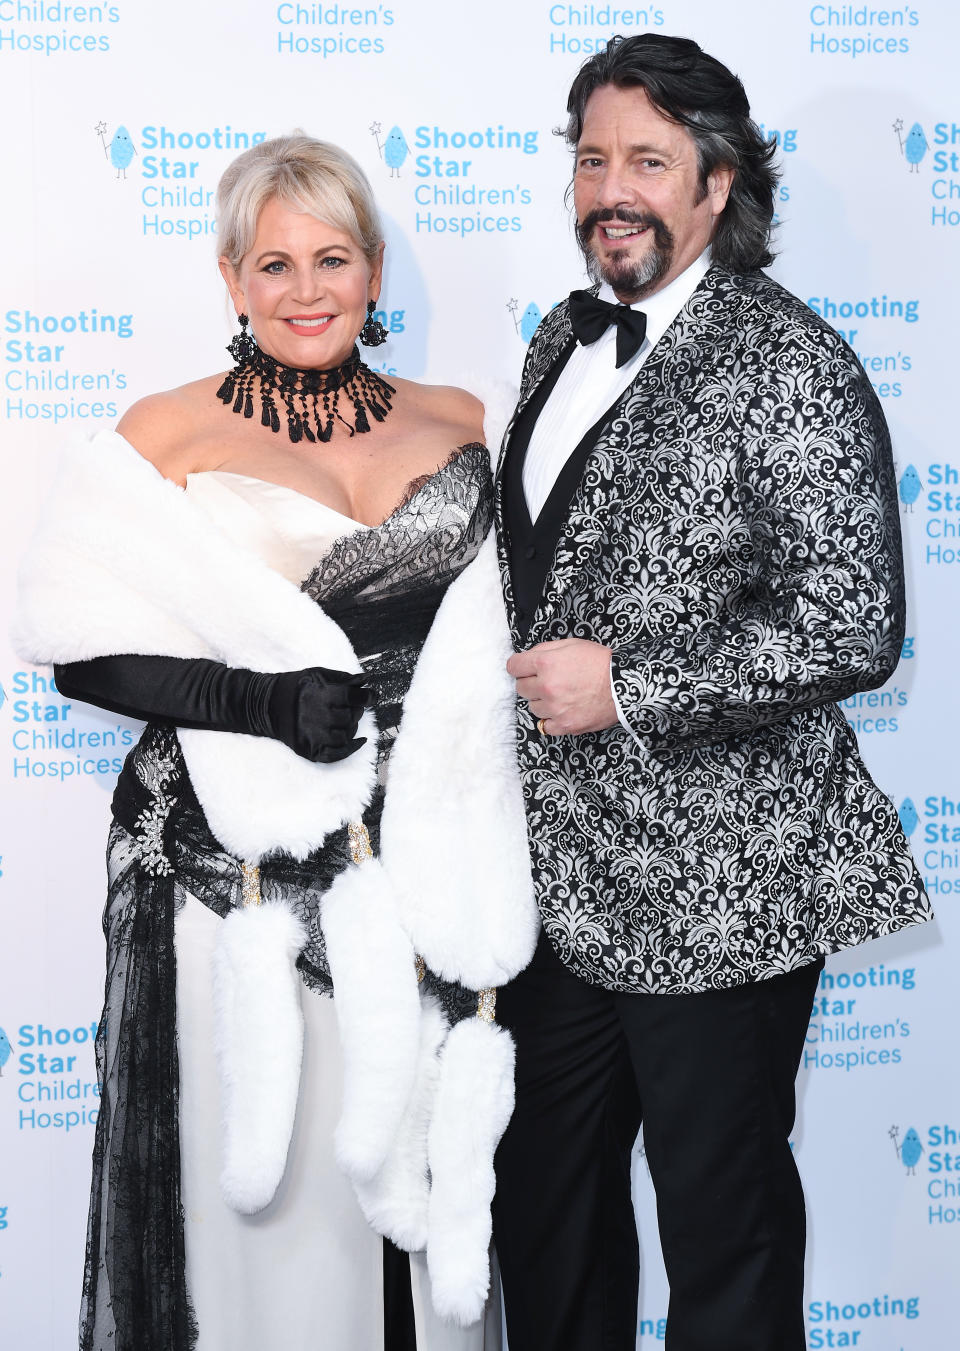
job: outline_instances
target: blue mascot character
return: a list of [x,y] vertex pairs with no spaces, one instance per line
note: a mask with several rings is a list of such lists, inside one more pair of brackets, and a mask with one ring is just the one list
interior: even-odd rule
[[409,153],[408,145],[402,132],[399,127],[395,125],[388,134],[384,148],[384,159],[391,172],[391,177],[399,177],[399,172]]
[[900,1158],[906,1169],[908,1175],[915,1175],[917,1165],[924,1151],[924,1147],[916,1130],[911,1127],[907,1130],[900,1148]]
[[928,143],[921,125],[916,121],[908,133],[904,148],[905,156],[910,166],[910,172],[919,172],[919,166],[928,149]]
[[914,504],[917,500],[922,490],[923,486],[918,473],[912,464],[907,466],[899,481],[899,496],[907,511],[912,512]]
[[126,178],[126,169],[130,164],[136,151],[129,133],[125,127],[121,125],[117,128],[110,142],[110,161],[117,170],[117,179]]
[[529,343],[542,319],[542,312],[535,302],[531,302],[525,310],[521,318],[520,327],[520,333],[524,341]]
[[916,828],[919,822],[919,816],[912,801],[909,797],[904,799],[899,809],[898,814],[902,828],[907,836],[910,836]]

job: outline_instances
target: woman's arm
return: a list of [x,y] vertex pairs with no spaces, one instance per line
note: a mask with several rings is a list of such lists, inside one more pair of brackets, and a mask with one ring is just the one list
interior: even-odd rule
[[123,715],[179,727],[223,731],[267,737],[281,741],[301,757],[314,762],[329,763],[349,757],[367,738],[356,738],[357,724],[369,697],[362,675],[316,667],[298,671],[269,674],[228,667],[212,660],[123,654],[54,666],[57,687],[61,693]]

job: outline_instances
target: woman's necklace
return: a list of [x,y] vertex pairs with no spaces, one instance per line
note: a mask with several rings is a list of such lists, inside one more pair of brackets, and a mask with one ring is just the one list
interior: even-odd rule
[[[369,432],[371,426],[368,414],[377,422],[382,422],[391,410],[391,398],[396,392],[394,387],[363,363],[356,345],[342,365],[325,370],[302,370],[281,365],[259,347],[241,319],[242,330],[226,347],[238,364],[225,376],[216,396],[235,413],[251,419],[254,414],[254,385],[259,384],[262,425],[277,433],[281,425],[276,400],[280,400],[285,408],[288,435],[291,441],[328,442],[336,419],[352,434]],[[349,421],[340,410],[341,397],[352,405],[353,421]]]

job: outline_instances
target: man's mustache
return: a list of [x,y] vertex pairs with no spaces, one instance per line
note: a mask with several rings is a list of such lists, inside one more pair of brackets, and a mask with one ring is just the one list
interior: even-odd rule
[[652,213],[620,209],[603,208],[590,211],[577,226],[577,235],[582,248],[586,247],[597,225],[612,221],[625,225],[636,225],[653,230],[656,247],[663,249],[671,246],[673,242],[672,234],[661,218]]

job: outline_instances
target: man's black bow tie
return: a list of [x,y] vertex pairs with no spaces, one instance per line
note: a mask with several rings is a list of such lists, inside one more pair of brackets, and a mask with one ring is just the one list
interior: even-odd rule
[[576,290],[571,293],[569,299],[569,313],[573,333],[581,345],[589,345],[597,341],[611,324],[617,325],[616,350],[616,368],[620,368],[638,352],[643,342],[646,330],[646,314],[622,304],[612,304],[602,300],[585,290]]

